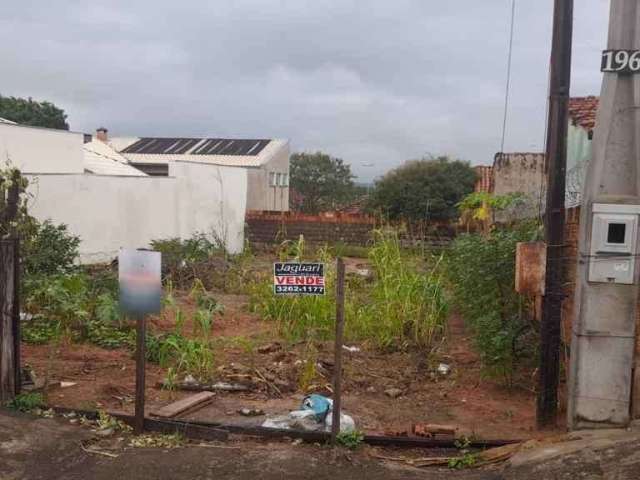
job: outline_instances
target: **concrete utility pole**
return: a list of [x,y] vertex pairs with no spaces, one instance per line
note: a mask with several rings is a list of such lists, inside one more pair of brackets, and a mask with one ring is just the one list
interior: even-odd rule
[[640,217],[640,174],[638,166],[640,159],[640,78],[637,74],[640,68],[640,43],[640,8],[638,0],[611,0],[610,23],[608,50],[603,53],[604,76],[591,158],[584,186],[580,226],[579,258],[576,297],[576,318],[573,324],[569,389],[568,424],[571,429],[625,425],[631,419],[631,402],[634,371],[634,358],[638,294],[638,225]]
[[545,292],[542,309],[539,378],[539,392],[537,402],[537,423],[539,428],[556,425],[558,397],[561,311],[563,295],[563,283],[562,279],[565,205],[565,186],[568,124],[568,106],[570,89],[573,13],[573,0],[555,0],[550,80],[550,95],[546,160],[548,184],[546,201],[545,234],[547,249]]

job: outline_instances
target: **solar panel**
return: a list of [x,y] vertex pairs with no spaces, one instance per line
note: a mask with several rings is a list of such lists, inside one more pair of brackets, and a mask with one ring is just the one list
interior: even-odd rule
[[180,155],[184,154],[200,143],[202,143],[190,154],[195,155],[219,155],[242,156],[256,156],[267,146],[270,140],[266,139],[232,139],[208,138],[203,142],[201,138],[143,138],[123,150],[122,153],[139,154],[155,154]]

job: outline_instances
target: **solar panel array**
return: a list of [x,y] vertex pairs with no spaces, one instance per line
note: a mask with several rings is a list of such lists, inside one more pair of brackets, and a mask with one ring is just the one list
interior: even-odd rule
[[138,154],[154,154],[179,155],[188,153],[192,155],[224,155],[247,156],[256,156],[266,147],[270,140],[266,139],[232,139],[210,138],[205,139],[199,138],[143,138],[124,149],[121,153]]

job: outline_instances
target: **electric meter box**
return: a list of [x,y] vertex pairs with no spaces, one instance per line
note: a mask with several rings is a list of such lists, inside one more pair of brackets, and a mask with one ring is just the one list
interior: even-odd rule
[[589,269],[589,281],[601,283],[633,284],[635,279],[635,267],[637,250],[638,226],[640,215],[640,205],[614,204],[607,204],[595,203],[593,207],[593,215]]

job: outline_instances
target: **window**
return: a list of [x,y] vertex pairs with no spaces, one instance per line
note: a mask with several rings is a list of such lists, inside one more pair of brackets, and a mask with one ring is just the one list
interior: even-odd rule
[[269,186],[274,187],[277,185],[276,182],[276,173],[274,172],[270,172],[269,175]]
[[288,187],[288,174],[284,173],[281,176],[280,186],[283,187]]
[[276,173],[276,185],[279,186],[281,185],[281,180],[282,174],[280,173]]
[[607,243],[612,244],[625,244],[626,228],[626,223],[609,223],[608,226],[607,239]]

